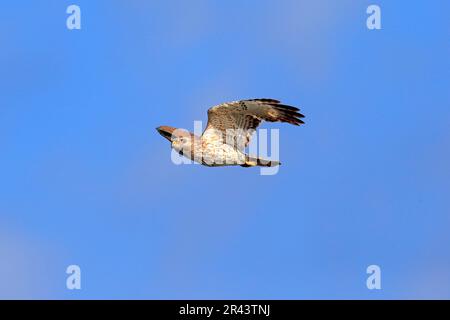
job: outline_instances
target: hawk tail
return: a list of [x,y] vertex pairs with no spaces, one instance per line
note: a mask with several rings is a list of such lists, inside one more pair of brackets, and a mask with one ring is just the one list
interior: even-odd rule
[[261,158],[247,157],[246,158],[245,163],[240,166],[245,167],[252,167],[257,166],[268,167],[272,167],[277,166],[282,164],[278,161],[274,160],[269,160]]

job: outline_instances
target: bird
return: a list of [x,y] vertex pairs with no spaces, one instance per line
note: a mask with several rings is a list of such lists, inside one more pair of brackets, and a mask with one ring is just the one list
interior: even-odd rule
[[297,107],[286,105],[275,99],[262,98],[258,99],[239,100],[220,104],[208,109],[208,121],[205,129],[200,137],[183,129],[163,125],[156,128],[159,134],[171,142],[171,147],[181,155],[200,164],[211,167],[239,165],[243,167],[273,167],[282,164],[276,160],[268,160],[245,153],[245,149],[249,144],[254,133],[262,121],[275,122],[283,122],[298,126],[304,123],[304,116]]

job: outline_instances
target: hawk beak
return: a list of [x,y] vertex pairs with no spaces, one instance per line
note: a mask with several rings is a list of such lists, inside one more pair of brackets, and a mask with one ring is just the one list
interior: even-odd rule
[[172,142],[172,135],[175,128],[170,127],[166,126],[161,126],[155,129],[165,138],[171,142]]

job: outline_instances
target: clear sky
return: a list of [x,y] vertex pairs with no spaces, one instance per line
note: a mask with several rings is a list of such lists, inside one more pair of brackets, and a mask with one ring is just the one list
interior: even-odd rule
[[[43,0],[31,1],[2,1],[0,8],[0,298],[88,298],[189,299],[242,298],[292,299],[311,298],[450,298],[450,32],[449,1],[282,0],[234,1]],[[169,143],[154,130],[159,124],[193,129],[193,120],[206,120],[206,108],[225,101],[261,97],[278,99],[301,108],[307,125],[265,124],[263,128],[279,128],[281,168],[276,176],[260,176],[258,168],[211,168],[195,165],[176,166],[171,162]],[[74,263],[82,267],[82,290],[66,289],[66,267]],[[381,266],[382,290],[366,289],[366,267],[373,264]],[[66,29],[66,7],[74,3],[81,7],[81,30]],[[366,8],[370,4],[380,5],[382,30],[368,30]]]

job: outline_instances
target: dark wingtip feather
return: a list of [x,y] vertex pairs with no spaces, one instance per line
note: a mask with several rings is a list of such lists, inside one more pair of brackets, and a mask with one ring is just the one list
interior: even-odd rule
[[272,104],[277,104],[281,102],[275,99],[267,98],[257,98],[255,99],[250,99],[246,101],[252,101],[265,103]]
[[280,121],[287,122],[294,125],[299,125],[304,124],[304,121],[299,118],[301,118],[300,114],[294,114],[290,112],[281,112],[281,114]]
[[280,115],[278,121],[286,122],[298,126],[305,122],[299,119],[304,118],[306,117],[298,111],[300,111],[300,109],[296,107],[284,104],[283,104],[278,100],[267,98],[261,98],[257,99],[250,99],[246,101],[251,101],[263,103],[272,107],[279,111]]
[[270,104],[272,103],[268,104],[276,108],[280,109],[284,109],[294,111],[299,111],[299,108],[288,105],[282,104]]
[[282,104],[276,104],[274,105],[270,105],[273,107],[281,113],[281,117],[280,120],[284,122],[287,122],[294,125],[298,126],[305,123],[301,119],[301,118],[305,118],[305,116],[299,112],[299,109],[295,107]]

